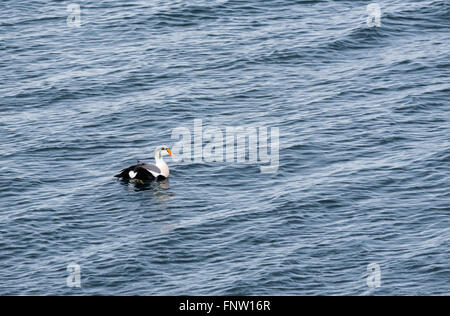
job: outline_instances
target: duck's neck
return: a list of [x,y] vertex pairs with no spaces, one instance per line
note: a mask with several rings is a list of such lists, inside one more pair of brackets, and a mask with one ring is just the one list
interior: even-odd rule
[[169,169],[167,165],[163,159],[160,153],[161,152],[155,152],[155,159],[156,165],[161,171],[162,175],[166,177],[166,179],[169,175]]

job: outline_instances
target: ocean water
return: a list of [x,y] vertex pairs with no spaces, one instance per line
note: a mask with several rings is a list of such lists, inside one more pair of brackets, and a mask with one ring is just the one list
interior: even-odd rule
[[[370,1],[230,0],[154,0],[150,1],[74,0],[81,8],[80,20],[66,9],[71,2],[42,0],[1,0],[0,11],[0,295],[450,295],[450,20],[449,1],[417,0],[376,1],[381,8],[380,25],[368,25],[366,8]],[[205,161],[178,161],[166,159],[172,173],[168,181],[143,185],[116,180],[114,174],[140,159],[151,162],[156,145],[177,146],[172,132],[179,127],[193,130],[194,120],[201,120],[203,127],[254,126],[279,130],[279,160],[277,172],[261,173],[261,162]],[[67,266],[73,263],[81,269],[79,273]]]

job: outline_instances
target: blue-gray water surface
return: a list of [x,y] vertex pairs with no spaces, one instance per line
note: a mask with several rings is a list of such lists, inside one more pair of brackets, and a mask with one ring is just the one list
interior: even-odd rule
[[[158,0],[146,1],[80,0],[71,2],[42,0],[1,0],[0,11],[0,295],[450,295],[450,17],[448,0],[376,0],[381,9],[380,25],[367,22],[369,1],[233,0]],[[145,185],[117,180],[112,176],[138,159],[151,162],[157,145],[174,145],[173,130],[182,126],[192,130],[195,119],[207,126],[264,126],[280,129],[279,167],[277,173],[261,173],[259,163],[167,161],[171,171],[169,181]],[[71,262],[80,266],[81,287],[71,287]],[[80,26],[67,9],[70,2],[81,5]]]

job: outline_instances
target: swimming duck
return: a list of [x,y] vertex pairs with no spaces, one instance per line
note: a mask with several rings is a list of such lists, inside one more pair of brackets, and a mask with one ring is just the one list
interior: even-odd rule
[[138,161],[138,164],[134,165],[122,170],[119,174],[115,175],[115,177],[129,180],[132,179],[137,181],[141,183],[144,181],[159,180],[163,180],[169,178],[169,169],[167,165],[162,158],[165,156],[173,156],[171,150],[166,146],[158,146],[155,151],[155,158],[156,164],[150,164],[143,162]]

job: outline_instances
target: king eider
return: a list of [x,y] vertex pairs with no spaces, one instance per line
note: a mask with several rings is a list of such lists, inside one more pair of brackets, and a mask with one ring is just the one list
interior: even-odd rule
[[134,165],[122,170],[119,174],[115,175],[115,177],[124,179],[128,180],[132,179],[138,182],[143,183],[144,181],[161,180],[167,179],[169,176],[169,169],[167,165],[164,161],[162,157],[165,156],[173,156],[171,150],[166,146],[158,146],[155,151],[155,158],[156,164],[150,164],[142,162],[138,162],[138,164]]

